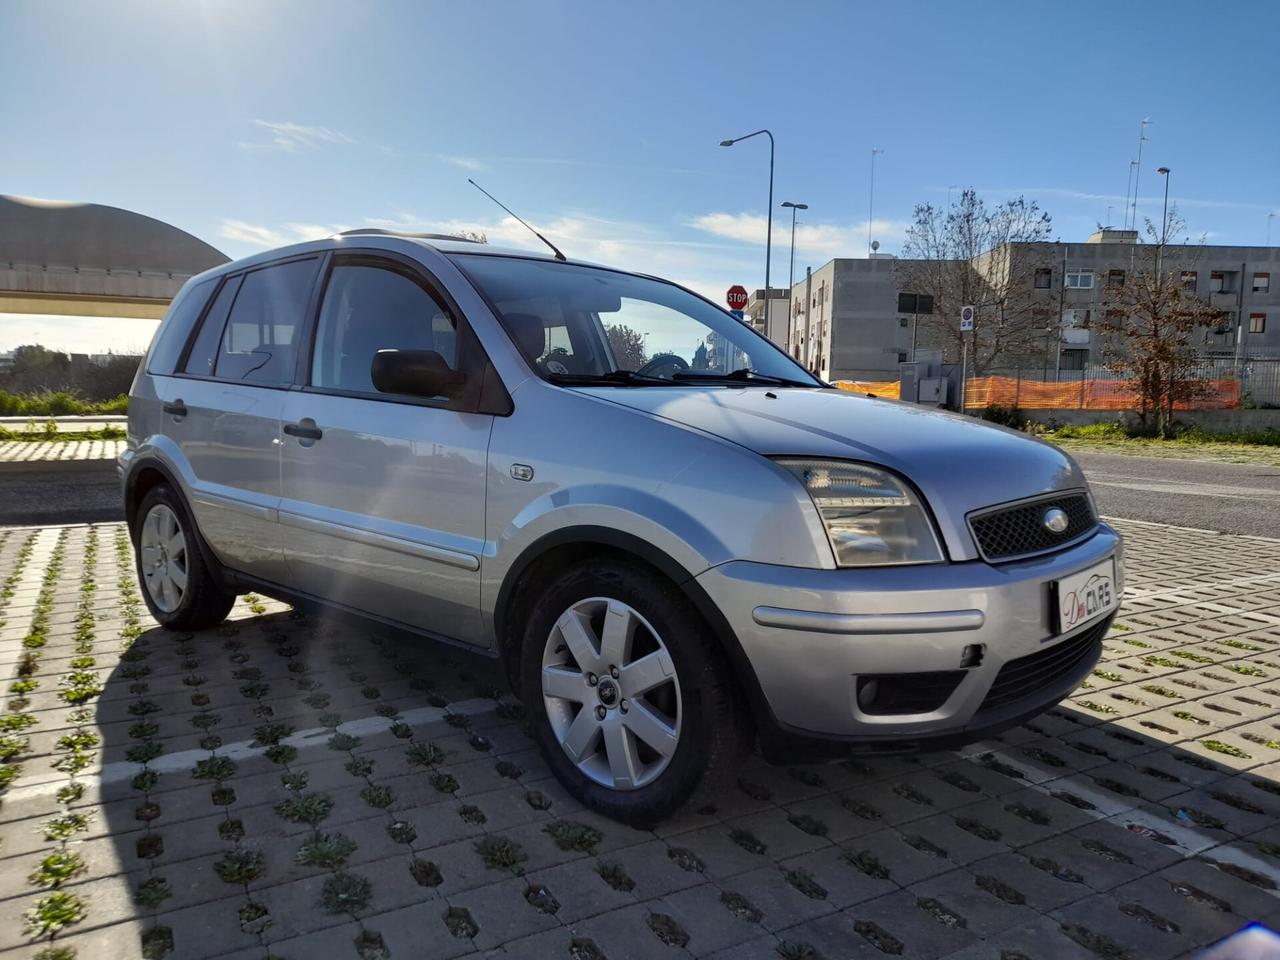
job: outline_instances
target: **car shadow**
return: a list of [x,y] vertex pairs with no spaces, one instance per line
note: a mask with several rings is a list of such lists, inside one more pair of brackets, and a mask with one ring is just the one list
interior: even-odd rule
[[[192,633],[145,630],[122,652],[95,702],[93,727],[101,738],[102,777],[72,809],[94,817],[72,843],[90,869],[64,888],[86,892],[87,917],[54,940],[80,946],[80,956],[302,956],[314,949],[365,958],[450,955],[541,935],[548,956],[610,956],[625,950],[635,917],[642,935],[711,953],[716,910],[757,911],[781,939],[840,957],[873,942],[912,950],[939,937],[958,951],[984,937],[1012,954],[1068,956],[1078,948],[1106,956],[1168,956],[1214,942],[1255,920],[1275,926],[1280,906],[1280,769],[1257,761],[1279,745],[1252,744],[1227,727],[1206,747],[1197,720],[1273,719],[1280,695],[1243,687],[1170,708],[1196,718],[1175,726],[1123,699],[1153,701],[1151,678],[1103,681],[1020,727],[958,753],[850,759],[836,764],[774,767],[754,756],[708,805],[682,812],[653,832],[634,830],[584,811],[555,783],[522,727],[522,709],[503,693],[496,662],[412,638],[386,634],[349,620],[304,616],[250,597],[218,628]],[[579,876],[568,861],[610,851]],[[570,823],[563,840],[552,823]]]

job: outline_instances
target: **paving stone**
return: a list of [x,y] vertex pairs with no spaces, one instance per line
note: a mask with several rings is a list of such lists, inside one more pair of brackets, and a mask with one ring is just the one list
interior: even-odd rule
[[[1026,903],[1026,894],[1011,882],[1011,878],[996,876],[997,871],[975,865],[930,878],[908,888],[906,892],[914,897],[918,915],[933,915],[925,905],[930,899],[942,904],[953,914],[963,919],[967,929],[981,937],[990,937],[1007,928],[1028,923],[1035,918],[1035,910]],[[990,892],[984,886],[993,886],[1001,895]],[[989,865],[993,861],[981,861]],[[997,879],[998,885],[990,884]]]
[[1063,934],[1058,923],[1046,917],[1038,917],[1029,924],[1001,931],[997,937],[974,944],[949,956],[949,960],[1010,960],[1020,957],[1050,960],[1097,960],[1098,955],[1084,948]]
[[[761,926],[775,932],[824,914],[833,912],[856,901],[846,874],[843,883],[836,883],[834,888],[826,887],[817,874],[803,861],[823,854],[812,854],[774,866],[765,867],[733,878],[721,884],[724,890],[741,895],[762,913]],[[786,873],[805,869],[827,892],[826,897],[819,897],[817,888],[808,888],[814,896],[804,893],[786,877]]]
[[[858,932],[858,924],[870,922],[887,932],[903,945],[902,957],[929,958],[945,956],[973,943],[978,938],[966,921],[942,922],[918,905],[919,897],[908,891],[899,892],[847,908],[841,915],[845,921],[843,938],[846,944],[862,941],[865,946],[871,946],[865,935]],[[882,950],[876,950],[867,956],[883,956]]]
[[[578,936],[587,937],[595,942],[609,960],[666,960],[688,954],[662,942],[648,925],[646,918],[651,911],[647,905],[636,905],[593,917],[575,926],[574,931]],[[567,949],[560,955],[568,956]]]
[[[511,940],[562,925],[556,916],[542,912],[528,902],[524,894],[530,882],[523,878],[513,878],[493,884],[453,895],[448,900],[448,907],[468,909],[473,919],[479,927],[479,931],[472,939],[477,949],[489,949]],[[437,907],[438,915],[443,916],[445,906],[442,902]]]
[[1052,919],[1087,936],[1104,936],[1132,957],[1155,960],[1174,957],[1197,945],[1192,939],[1180,931],[1163,930],[1121,911],[1121,903],[1111,894],[1098,894],[1049,914]]
[[[710,954],[758,937],[763,929],[761,920],[754,920],[735,915],[721,899],[728,892],[737,892],[737,882],[722,887],[707,883],[670,894],[656,901],[650,901],[644,905],[647,910],[673,917],[689,936],[688,949],[695,954]],[[760,909],[754,902],[753,907]]]
[[556,917],[562,923],[574,923],[587,917],[632,905],[636,902],[639,892],[639,884],[631,891],[615,890],[596,871],[602,862],[617,862],[608,856],[573,861],[527,874],[528,885],[545,885],[561,904]]

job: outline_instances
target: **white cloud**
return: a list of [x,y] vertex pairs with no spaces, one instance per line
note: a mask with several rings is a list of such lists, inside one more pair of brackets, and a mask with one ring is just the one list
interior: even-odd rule
[[438,159],[442,162],[459,168],[465,170],[473,172],[483,171],[487,168],[480,160],[470,157],[455,155],[439,154]]
[[219,233],[222,238],[250,246],[264,249],[328,237],[347,228],[340,226],[297,223],[288,223],[276,228],[253,224],[235,219],[227,219],[222,222]]
[[285,152],[296,152],[301,149],[316,149],[323,145],[332,144],[352,144],[357,141],[344,133],[330,127],[305,125],[289,121],[270,121],[255,119],[251,123],[267,132],[269,139],[255,142],[243,141],[239,143],[240,148],[246,150],[267,150]]
[[[865,255],[867,239],[867,221],[846,225],[826,223],[799,223],[796,228],[796,250],[821,259],[858,257]],[[705,232],[740,242],[764,246],[767,234],[767,221],[765,216],[757,214],[714,212],[696,217],[690,225]],[[873,222],[871,237],[883,244],[900,242],[905,238],[907,223],[878,219]],[[775,252],[788,246],[790,242],[789,218],[779,217],[774,219],[773,244]]]

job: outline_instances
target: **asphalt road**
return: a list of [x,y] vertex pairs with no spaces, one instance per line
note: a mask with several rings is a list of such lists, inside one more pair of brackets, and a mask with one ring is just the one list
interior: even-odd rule
[[[1280,467],[1072,452],[1089,477],[1100,511],[1108,516],[1216,530],[1220,532],[1280,538]],[[17,468],[0,465],[0,526],[109,521],[123,519],[113,460]]]
[[1070,451],[1088,477],[1100,512],[1104,515],[1239,534],[1280,538],[1280,467],[1257,464],[1236,464]]
[[0,526],[39,525],[116,521],[124,519],[114,459],[107,460],[22,464],[0,464]]

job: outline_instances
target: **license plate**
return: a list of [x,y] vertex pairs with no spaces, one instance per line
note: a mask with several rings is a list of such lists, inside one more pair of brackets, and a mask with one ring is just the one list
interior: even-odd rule
[[1068,577],[1055,581],[1051,592],[1054,602],[1055,634],[1061,634],[1069,632],[1114,610],[1118,604],[1115,586],[1114,559],[1109,559],[1090,568]]

